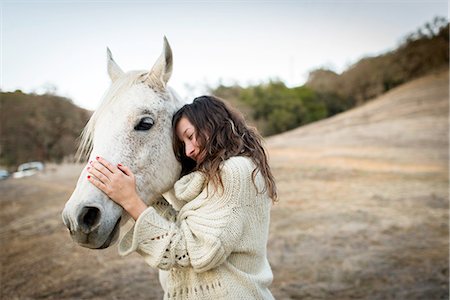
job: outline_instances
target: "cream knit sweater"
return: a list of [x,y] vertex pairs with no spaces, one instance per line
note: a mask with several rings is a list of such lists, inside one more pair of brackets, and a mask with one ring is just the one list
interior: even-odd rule
[[[267,259],[266,250],[268,235],[271,201],[266,192],[258,193],[252,181],[252,172],[255,167],[251,159],[243,157],[232,157],[222,164],[221,173],[224,188],[215,192],[211,185],[205,186],[205,179],[201,172],[193,172],[181,178],[174,186],[175,199],[172,203],[173,207],[163,198],[142,213],[131,230],[127,232],[119,244],[119,254],[126,255],[135,251],[143,256],[149,265],[164,270],[160,277],[164,292],[164,299],[274,299],[268,288],[272,281],[273,275]],[[264,183],[262,175],[258,172],[255,181],[259,192],[263,191]]]

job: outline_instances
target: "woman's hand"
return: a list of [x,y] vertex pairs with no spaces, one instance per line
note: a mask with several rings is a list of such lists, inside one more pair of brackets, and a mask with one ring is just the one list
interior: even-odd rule
[[101,157],[96,157],[96,161],[91,161],[87,169],[90,175],[87,177],[90,182],[105,193],[108,197],[121,206],[136,220],[139,216],[147,207],[140,197],[138,195],[136,191],[136,183],[134,175],[129,168],[119,164],[116,167]]

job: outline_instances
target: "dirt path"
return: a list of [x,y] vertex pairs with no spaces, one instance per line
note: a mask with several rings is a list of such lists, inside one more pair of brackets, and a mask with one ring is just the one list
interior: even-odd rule
[[[329,119],[268,139],[268,145],[271,161],[278,184],[281,201],[273,207],[269,247],[269,258],[275,275],[272,290],[277,299],[449,299],[448,274],[448,73],[440,73],[403,86],[364,106]],[[76,246],[71,240],[61,220],[60,214],[75,185],[81,166],[66,165],[49,168],[45,173],[27,178],[0,182],[1,299],[162,299],[156,271],[147,267],[138,255],[120,258],[115,247],[106,250],[94,251]]]

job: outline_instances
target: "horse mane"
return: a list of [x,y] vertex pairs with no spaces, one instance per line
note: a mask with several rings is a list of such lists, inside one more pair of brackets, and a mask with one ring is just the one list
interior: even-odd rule
[[93,146],[94,129],[98,120],[103,114],[106,109],[116,102],[119,97],[124,91],[128,89],[133,85],[139,82],[143,76],[149,74],[145,71],[131,71],[122,76],[113,82],[110,87],[102,97],[102,101],[100,105],[95,111],[84,128],[80,136],[80,142],[77,150],[76,157],[76,162],[86,161],[91,153]]

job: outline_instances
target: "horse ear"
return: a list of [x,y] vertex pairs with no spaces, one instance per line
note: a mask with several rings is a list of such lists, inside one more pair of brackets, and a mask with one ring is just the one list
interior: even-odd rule
[[158,59],[155,63],[148,75],[147,81],[151,81],[152,79],[156,78],[161,85],[161,82],[164,89],[171,75],[173,62],[172,51],[166,37],[164,35],[163,51]]
[[109,48],[107,48],[107,70],[110,78],[112,82],[113,82],[125,73],[121,70],[121,69],[112,58],[112,54]]

